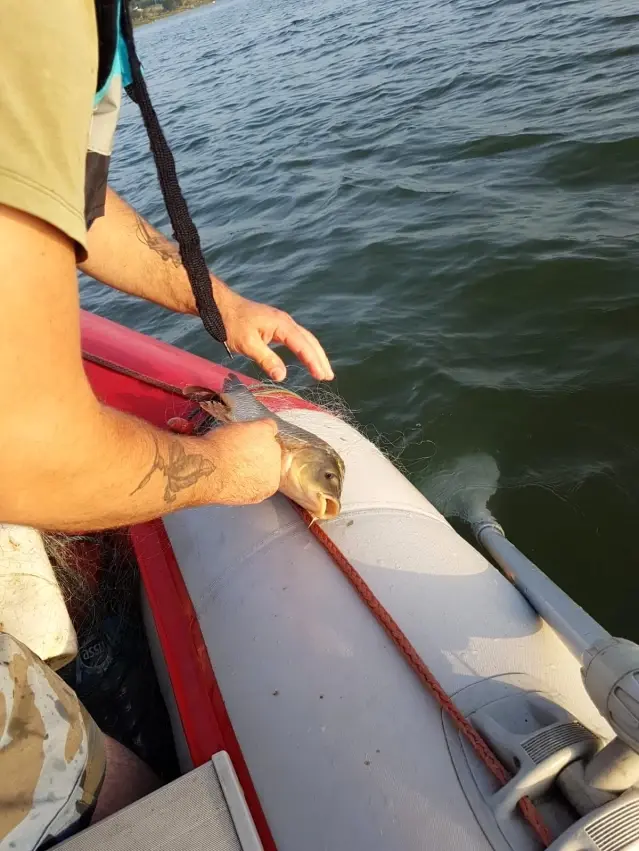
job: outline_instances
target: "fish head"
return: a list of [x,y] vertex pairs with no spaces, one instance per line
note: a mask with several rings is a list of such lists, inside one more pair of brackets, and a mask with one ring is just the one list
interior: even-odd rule
[[308,443],[297,446],[284,446],[283,465],[280,490],[318,519],[332,519],[338,516],[341,510],[341,497],[344,474],[344,464],[340,457],[328,444],[319,441],[315,443]]

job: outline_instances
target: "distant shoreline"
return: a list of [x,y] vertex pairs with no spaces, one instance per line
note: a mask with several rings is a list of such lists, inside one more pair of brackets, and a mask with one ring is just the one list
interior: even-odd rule
[[216,0],[187,0],[178,8],[170,10],[166,10],[144,13],[138,17],[134,17],[132,26],[136,27],[151,23],[164,18],[182,13],[207,4],[215,4]]

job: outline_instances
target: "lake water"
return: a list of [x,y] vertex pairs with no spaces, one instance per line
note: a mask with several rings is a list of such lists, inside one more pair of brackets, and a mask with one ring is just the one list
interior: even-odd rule
[[[436,474],[470,452],[489,452],[499,463],[502,484],[491,506],[513,541],[611,630],[638,639],[639,540],[639,353],[639,14],[634,0],[452,0],[314,0],[223,0],[137,29],[135,34],[155,104],[175,153],[186,196],[201,231],[208,261],[217,274],[246,295],[284,307],[316,333],[331,356],[337,377],[336,388],[366,428],[390,441],[416,485],[429,494]],[[154,224],[170,232],[137,108],[125,103],[112,172],[113,185]],[[215,360],[223,355],[197,323],[85,282],[82,302],[91,309]],[[299,369],[291,371],[292,385],[301,390],[311,383]]]

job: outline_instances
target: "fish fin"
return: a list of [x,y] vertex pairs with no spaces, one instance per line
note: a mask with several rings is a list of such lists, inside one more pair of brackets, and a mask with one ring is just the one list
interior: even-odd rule
[[198,403],[203,410],[220,422],[226,424],[234,421],[228,407],[225,403],[211,400]]
[[236,375],[229,373],[225,379],[220,397],[222,401],[232,413],[233,420],[240,422],[251,421],[268,418],[278,421],[278,417],[269,410]]
[[219,421],[225,423],[230,423],[232,420],[232,415],[229,407],[218,393],[210,389],[197,386],[188,386],[182,389],[183,395],[192,401],[197,403],[204,411],[212,416]]
[[238,376],[234,374],[229,372],[224,381],[222,389],[222,393],[227,393],[231,392],[235,390],[242,389],[249,392],[247,387],[241,382]]

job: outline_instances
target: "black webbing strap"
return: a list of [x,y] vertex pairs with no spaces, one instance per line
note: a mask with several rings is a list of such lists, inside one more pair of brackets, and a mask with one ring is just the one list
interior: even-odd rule
[[207,332],[226,347],[227,336],[221,316],[212,293],[210,275],[203,255],[198,231],[192,219],[178,181],[174,158],[163,132],[151,101],[134,45],[133,30],[127,0],[122,1],[122,28],[131,69],[132,83],[126,87],[127,93],[139,107],[148,136],[157,171],[162,193],[180,253],[194,296],[199,315]]

